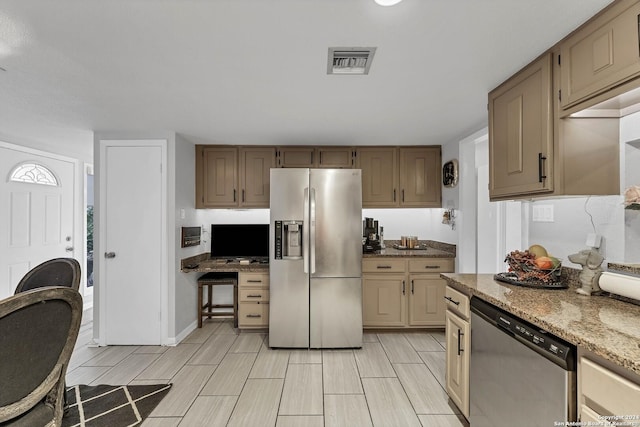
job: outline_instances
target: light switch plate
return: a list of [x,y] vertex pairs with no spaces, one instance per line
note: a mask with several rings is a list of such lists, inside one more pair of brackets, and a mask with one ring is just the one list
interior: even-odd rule
[[532,217],[533,222],[554,222],[554,205],[534,205],[532,211]]

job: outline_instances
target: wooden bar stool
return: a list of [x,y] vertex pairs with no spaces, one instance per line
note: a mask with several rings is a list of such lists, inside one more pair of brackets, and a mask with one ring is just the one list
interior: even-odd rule
[[[237,308],[237,274],[221,273],[211,272],[205,274],[198,279],[198,328],[202,328],[202,320],[204,316],[210,319],[213,317],[233,317],[235,329],[238,325]],[[212,299],[213,291],[213,287],[220,285],[233,286],[233,304],[213,304]],[[207,286],[207,303],[203,302],[203,287]],[[219,311],[212,311],[218,308],[229,308],[233,310]]]

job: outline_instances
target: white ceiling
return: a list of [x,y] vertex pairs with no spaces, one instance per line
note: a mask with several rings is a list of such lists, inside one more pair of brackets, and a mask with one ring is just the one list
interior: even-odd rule
[[[395,7],[380,7],[371,0],[3,0],[0,4],[0,66],[7,71],[0,71],[0,137],[11,142],[39,142],[67,147],[80,144],[90,151],[93,131],[176,131],[197,142],[236,144],[443,144],[456,141],[486,125],[487,92],[608,4],[610,0],[405,0]],[[369,76],[326,75],[327,49],[336,46],[378,47]]]

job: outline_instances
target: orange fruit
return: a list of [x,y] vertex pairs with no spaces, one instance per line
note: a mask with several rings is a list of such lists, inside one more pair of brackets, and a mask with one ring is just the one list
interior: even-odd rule
[[540,257],[535,258],[535,263],[538,268],[544,270],[548,269],[552,269],[554,264],[552,259],[548,257],[544,256]]

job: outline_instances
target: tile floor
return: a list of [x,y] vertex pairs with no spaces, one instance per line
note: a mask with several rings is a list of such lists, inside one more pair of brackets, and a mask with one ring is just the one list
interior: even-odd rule
[[237,332],[229,320],[207,321],[176,347],[130,346],[88,347],[92,334],[92,325],[89,312],[83,323],[67,374],[67,384],[132,384],[173,383],[172,389],[144,423],[145,427],[194,426],[274,426],[279,427],[328,426],[402,426],[460,427],[468,425],[448,398],[444,389],[445,352],[443,332],[379,333],[365,333],[362,350],[273,350],[268,348],[268,337],[265,333]]

